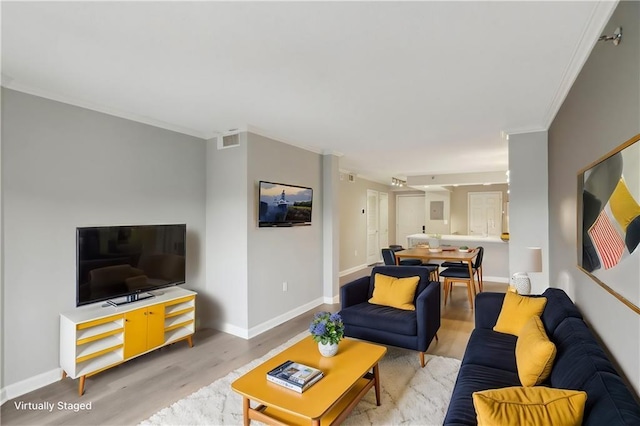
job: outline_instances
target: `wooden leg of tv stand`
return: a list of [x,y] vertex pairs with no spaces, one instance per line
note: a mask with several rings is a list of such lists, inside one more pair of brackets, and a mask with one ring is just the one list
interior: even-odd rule
[[65,370],[62,370],[62,375],[61,380],[64,380],[67,376],[67,374]]
[[78,391],[78,395],[81,396],[83,395],[84,391],[85,382],[86,376],[84,375],[79,378]]
[[193,344],[192,335],[191,335],[187,337],[187,341],[190,348],[194,347],[193,346]]

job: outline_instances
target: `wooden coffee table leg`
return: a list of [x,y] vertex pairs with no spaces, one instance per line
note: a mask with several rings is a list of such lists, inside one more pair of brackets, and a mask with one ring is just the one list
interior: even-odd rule
[[379,367],[377,363],[376,363],[373,368],[374,380],[375,381],[374,385],[375,389],[376,401],[377,406],[381,406],[380,395],[380,382]]
[[249,426],[250,422],[249,414],[250,402],[248,398],[247,397],[243,397],[243,422],[244,426]]

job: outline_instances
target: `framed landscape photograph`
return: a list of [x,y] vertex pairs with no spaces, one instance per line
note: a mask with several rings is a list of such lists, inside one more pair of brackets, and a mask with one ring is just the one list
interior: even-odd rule
[[640,234],[640,134],[635,136],[614,150],[579,172],[578,179],[578,266],[605,289],[640,315]]

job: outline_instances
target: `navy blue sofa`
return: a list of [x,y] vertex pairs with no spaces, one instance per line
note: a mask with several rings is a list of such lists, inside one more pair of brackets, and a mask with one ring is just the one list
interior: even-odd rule
[[[424,354],[440,327],[440,302],[441,298],[440,283],[429,280],[430,269],[422,266],[378,266],[373,268],[371,276],[366,276],[344,285],[340,288],[341,309],[340,313],[345,327],[345,336],[357,338],[373,342],[419,351],[421,366],[425,365]],[[416,276],[420,277],[414,299],[415,311],[403,310],[386,306],[371,304],[367,301],[372,297],[374,286],[374,277],[376,273],[401,278]]]
[[[640,406],[617,372],[585,323],[578,309],[563,290],[550,288],[541,295],[548,299],[541,318],[550,339],[555,343],[557,352],[551,374],[544,386],[565,389],[582,390],[587,393],[583,424],[589,426],[640,425]],[[471,394],[476,391],[514,386],[521,386],[517,373],[515,354],[516,336],[492,331],[499,315],[504,297],[504,293],[481,293],[476,297],[475,326],[465,352],[444,423],[446,425],[476,425],[477,421]]]

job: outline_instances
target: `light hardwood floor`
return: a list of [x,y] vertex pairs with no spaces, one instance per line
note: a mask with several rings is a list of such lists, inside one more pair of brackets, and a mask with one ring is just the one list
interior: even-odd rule
[[[65,379],[9,401],[2,405],[0,423],[4,425],[135,425],[161,409],[207,385],[237,368],[266,353],[306,329],[314,313],[321,310],[338,311],[340,305],[323,305],[254,338],[247,340],[211,329],[198,330],[194,337],[194,347],[190,349],[185,342],[180,342],[147,354],[87,379],[83,397],[77,396],[77,380]],[[442,324],[438,333],[439,341],[432,343],[428,350],[429,354],[461,358],[474,325],[473,312],[469,307],[465,286],[454,288],[452,297],[442,312]],[[91,410],[75,412],[55,409],[51,412],[35,410],[20,410],[15,407],[18,402],[33,403],[91,403]],[[506,291],[507,285],[485,282],[485,291]],[[342,278],[341,285],[360,275],[368,274],[368,269]],[[417,353],[414,359],[419,362]]]

